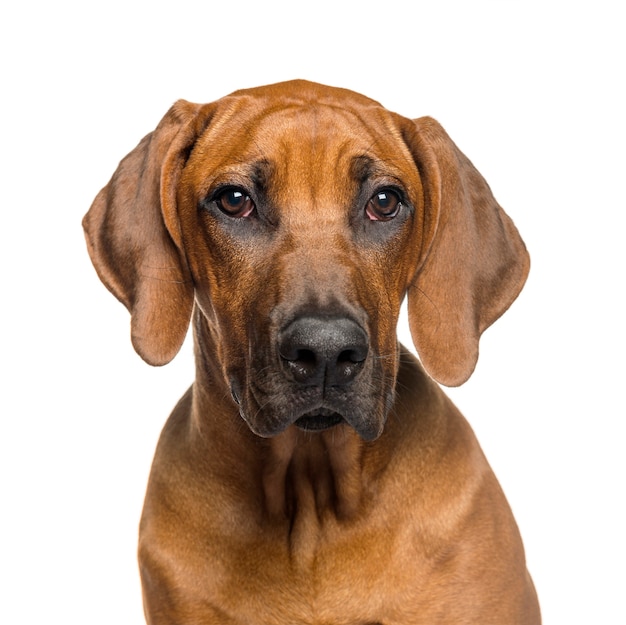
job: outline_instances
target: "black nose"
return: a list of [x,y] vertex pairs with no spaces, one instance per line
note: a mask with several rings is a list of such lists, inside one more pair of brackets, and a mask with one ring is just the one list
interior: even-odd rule
[[334,318],[309,316],[298,318],[287,326],[279,338],[279,351],[283,366],[296,382],[308,385],[328,385],[333,386],[344,385],[350,382],[358,375],[368,354],[368,341],[365,332],[356,322],[344,317]]

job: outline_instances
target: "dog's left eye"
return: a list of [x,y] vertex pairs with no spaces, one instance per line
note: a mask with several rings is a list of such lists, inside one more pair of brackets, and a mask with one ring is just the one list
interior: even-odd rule
[[399,212],[402,205],[399,195],[393,190],[385,189],[378,192],[370,198],[366,206],[366,214],[369,219],[373,221],[387,221],[393,219]]
[[255,205],[251,198],[243,189],[237,188],[229,188],[222,191],[216,196],[215,201],[219,209],[227,215],[238,218],[242,218],[250,216],[255,209]]

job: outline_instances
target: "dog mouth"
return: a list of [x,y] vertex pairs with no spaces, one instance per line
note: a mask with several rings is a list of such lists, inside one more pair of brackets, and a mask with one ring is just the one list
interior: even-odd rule
[[304,414],[295,421],[294,425],[303,431],[314,432],[320,432],[329,429],[338,425],[344,421],[344,418],[338,413],[321,408]]

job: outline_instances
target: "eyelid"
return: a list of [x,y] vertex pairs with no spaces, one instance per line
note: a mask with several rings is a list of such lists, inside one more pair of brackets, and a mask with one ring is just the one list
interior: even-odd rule
[[245,184],[240,184],[236,182],[226,182],[224,183],[218,184],[211,189],[207,195],[207,201],[212,202],[216,201],[221,195],[228,191],[236,190],[240,191],[254,201],[253,194],[250,192]]
[[398,197],[401,202],[404,203],[406,202],[406,194],[403,187],[399,185],[396,181],[379,181],[381,182],[376,184],[372,187],[373,191],[370,197],[372,197],[382,192],[389,191],[395,193]]

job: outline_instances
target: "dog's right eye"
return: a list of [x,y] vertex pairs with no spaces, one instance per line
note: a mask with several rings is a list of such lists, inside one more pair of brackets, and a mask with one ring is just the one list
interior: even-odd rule
[[395,191],[388,189],[383,189],[374,195],[369,201],[366,207],[366,215],[372,221],[388,221],[397,216],[402,206],[401,200],[399,196]]
[[227,188],[217,194],[214,201],[220,210],[231,217],[242,218],[250,216],[255,211],[255,204],[245,190],[238,188]]

